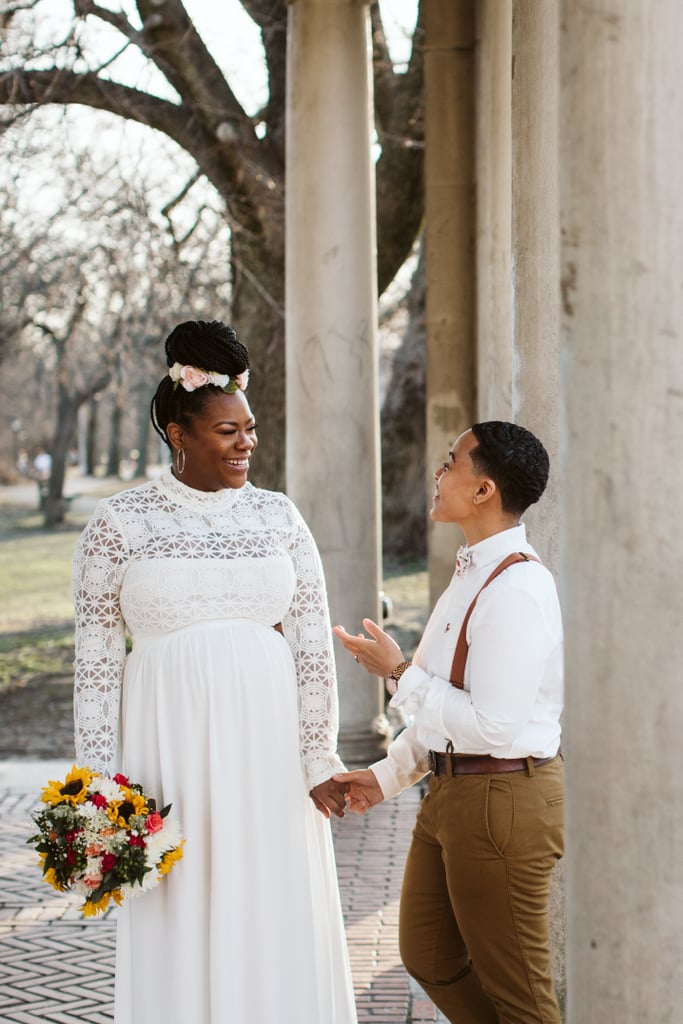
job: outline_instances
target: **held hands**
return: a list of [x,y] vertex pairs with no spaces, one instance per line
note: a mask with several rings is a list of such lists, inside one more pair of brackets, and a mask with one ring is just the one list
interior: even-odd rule
[[350,634],[341,626],[335,626],[332,631],[340,639],[344,646],[370,674],[385,677],[404,660],[400,647],[393,638],[382,630],[380,626],[370,619],[365,618],[362,623],[370,638],[366,637],[361,633],[356,636]]
[[374,772],[370,768],[345,773],[341,773],[332,777],[337,781],[345,785],[347,790],[346,802],[349,810],[357,814],[363,814],[371,807],[379,803],[385,798]]
[[312,788],[309,794],[316,807],[328,820],[331,812],[340,818],[344,817],[346,808],[346,797],[350,787],[348,782],[344,781],[344,774],[332,778]]

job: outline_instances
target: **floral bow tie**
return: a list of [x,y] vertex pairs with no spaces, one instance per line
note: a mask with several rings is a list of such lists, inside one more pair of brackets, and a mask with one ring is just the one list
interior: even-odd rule
[[464,575],[471,562],[472,557],[472,553],[468,546],[465,544],[460,546],[457,552],[455,569],[455,573],[458,577]]

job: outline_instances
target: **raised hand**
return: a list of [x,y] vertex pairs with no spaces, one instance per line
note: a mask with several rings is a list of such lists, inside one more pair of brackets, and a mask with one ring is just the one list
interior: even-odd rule
[[398,665],[404,660],[400,647],[392,637],[381,629],[373,620],[366,618],[362,623],[364,628],[370,636],[368,637],[361,633],[355,636],[349,633],[341,626],[334,626],[332,631],[340,639],[344,646],[367,671],[373,675],[385,677]]

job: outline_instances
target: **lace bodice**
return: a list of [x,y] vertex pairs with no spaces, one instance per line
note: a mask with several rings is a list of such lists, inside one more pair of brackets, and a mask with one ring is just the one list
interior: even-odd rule
[[157,636],[201,622],[226,618],[248,618],[269,627],[280,621],[294,659],[298,680],[301,755],[310,787],[319,784],[344,767],[336,754],[338,715],[335,666],[324,579],[318,551],[306,525],[290,500],[283,494],[258,489],[247,483],[243,488],[203,492],[189,488],[169,474],[100,502],[79,541],[75,552],[73,575],[76,623],[75,702],[76,751],[79,762],[109,774],[115,769],[121,691],[127,632],[133,640]]

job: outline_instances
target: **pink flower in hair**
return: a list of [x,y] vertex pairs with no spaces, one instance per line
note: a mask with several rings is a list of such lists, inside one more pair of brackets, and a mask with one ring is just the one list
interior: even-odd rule
[[205,371],[193,366],[185,365],[181,371],[181,384],[186,391],[190,392],[209,383],[209,374]]
[[233,378],[237,386],[240,390],[245,391],[247,387],[249,378],[249,369],[247,369],[241,373]]

